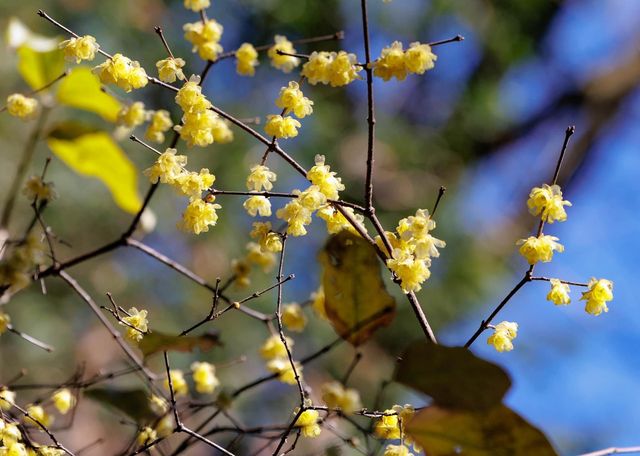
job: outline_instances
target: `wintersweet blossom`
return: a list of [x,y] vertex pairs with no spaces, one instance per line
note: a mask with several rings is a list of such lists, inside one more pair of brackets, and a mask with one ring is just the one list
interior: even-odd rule
[[282,316],[281,316],[283,325],[289,330],[295,332],[302,332],[306,326],[307,322],[307,319],[300,305],[296,303],[292,303],[283,306],[282,311]]
[[276,253],[282,251],[282,241],[281,236],[277,233],[272,231],[272,226],[270,222],[254,222],[252,230],[250,233],[251,238],[256,239],[258,242],[262,251]]
[[159,79],[164,82],[171,83],[175,82],[177,80],[183,80],[186,78],[182,69],[185,65],[185,61],[181,58],[170,57],[163,59],[156,62],[156,67],[158,71]]
[[329,84],[333,87],[340,87],[348,84],[359,78],[358,73],[362,70],[361,66],[357,65],[357,59],[355,55],[344,51],[334,52],[327,52],[323,51],[319,52],[314,51],[310,56],[308,61],[304,64],[302,69],[301,74],[307,78],[310,84],[314,85],[318,83]]
[[414,454],[410,452],[410,450],[407,446],[403,445],[388,445],[385,449],[383,456],[414,456]]
[[182,174],[187,163],[187,157],[183,155],[176,155],[177,150],[172,148],[167,148],[157,159],[155,163],[149,168],[144,171],[144,174],[149,177],[151,183],[155,183],[159,182],[173,184],[181,174]]
[[150,123],[145,133],[145,138],[156,143],[162,143],[165,139],[165,133],[170,130],[173,125],[169,112],[165,110],[152,111],[150,118]]
[[[285,345],[281,339],[279,335],[272,335],[264,342],[260,349],[260,353],[262,357],[266,360],[277,358],[287,358],[287,351]],[[288,347],[291,348],[293,345],[293,340],[289,338],[286,338]]]
[[223,31],[223,26],[213,19],[207,19],[206,22],[199,21],[194,23],[188,23],[183,26],[185,33],[184,37],[188,41],[193,44],[192,52],[197,52],[202,59],[207,60],[214,61],[223,50],[222,46],[219,44]]
[[116,121],[118,125],[121,125],[130,128],[134,128],[139,125],[143,124],[147,118],[147,112],[144,103],[140,102],[135,102],[128,106],[125,106],[118,112]]
[[362,408],[362,406],[359,392],[357,390],[350,388],[346,388],[339,382],[334,381],[323,384],[321,390],[322,398],[326,405],[331,408],[339,408],[344,413],[351,414]]
[[182,125],[175,125],[174,130],[180,132],[180,137],[186,141],[189,147],[195,146],[204,147],[214,142],[215,138],[213,133],[218,117],[213,111],[207,110],[201,112],[185,113],[182,119]]
[[1,433],[3,442],[5,445],[9,445],[14,444],[21,440],[22,440],[22,435],[17,423],[6,423]]
[[552,236],[542,234],[538,237],[531,236],[526,239],[519,239],[516,244],[521,246],[519,252],[527,261],[531,265],[541,262],[551,262],[555,250],[560,253],[564,251],[564,246],[557,242],[559,238]]
[[215,366],[206,362],[195,362],[191,364],[191,369],[197,392],[205,394],[211,394],[220,383],[215,374]]
[[59,390],[52,396],[52,400],[57,410],[62,414],[66,414],[69,410],[75,406],[76,400],[75,396],[71,392],[68,388],[64,388]]
[[228,143],[234,140],[234,136],[233,131],[231,130],[229,121],[220,117],[221,116],[216,116],[213,121],[210,127],[214,142],[221,144]]
[[582,293],[581,301],[582,300],[586,301],[585,307],[585,311],[592,315],[597,316],[604,312],[608,312],[607,302],[613,300],[613,282],[609,280],[592,278],[588,284],[588,290]]
[[199,234],[203,232],[208,232],[209,226],[213,226],[217,223],[218,217],[216,210],[222,207],[218,204],[214,204],[213,201],[209,202],[205,202],[200,199],[195,199],[190,202],[183,214],[181,222],[178,223],[178,228],[184,231]]
[[35,98],[27,97],[19,93],[15,93],[8,96],[6,102],[7,110],[10,115],[17,117],[23,120],[30,120],[34,118],[37,112],[38,102]]
[[278,375],[278,379],[285,384],[294,385],[297,383],[296,376],[296,372],[300,378],[301,377],[303,368],[299,362],[295,361],[294,363],[295,367],[295,372],[288,358],[275,358],[269,361],[268,360],[266,367],[271,372]]
[[310,298],[311,302],[311,306],[315,313],[318,317],[324,320],[328,320],[325,307],[325,296],[324,289],[322,285],[320,285],[317,290],[311,293]]
[[53,422],[54,418],[47,413],[41,405],[31,404],[26,407],[26,413],[24,418],[24,422],[34,426],[42,425],[46,427],[50,426]]
[[246,181],[246,185],[249,190],[258,192],[263,189],[267,191],[272,190],[273,186],[272,182],[275,182],[277,178],[276,174],[270,170],[266,165],[256,165],[250,168],[250,173]]
[[385,414],[375,422],[374,429],[374,434],[378,437],[384,439],[399,439],[401,436],[401,432],[399,422],[398,412],[393,409],[388,409],[383,412]]
[[142,446],[154,441],[158,438],[156,431],[152,428],[146,425],[139,433],[136,440],[138,444]]
[[262,268],[264,272],[268,272],[275,266],[276,260],[275,255],[271,251],[265,250],[258,244],[253,242],[249,242],[246,246],[247,251],[246,258],[247,262],[253,264]]
[[244,208],[250,216],[254,217],[258,215],[265,217],[271,216],[271,204],[268,198],[260,195],[256,195],[254,196],[250,196],[243,204]]
[[205,111],[212,107],[211,103],[202,92],[202,88],[200,85],[201,80],[199,76],[192,75],[188,81],[184,83],[182,87],[178,91],[175,97],[175,101],[182,109],[184,113],[197,113]]
[[297,57],[279,54],[278,51],[284,52],[290,54],[295,54],[296,51],[292,44],[285,36],[279,35],[275,35],[274,40],[274,44],[268,51],[268,56],[271,60],[271,65],[276,68],[281,70],[286,73],[290,72],[299,65],[300,61]]
[[287,203],[284,207],[277,210],[275,215],[279,218],[287,222],[287,234],[297,237],[306,235],[307,233],[305,226],[310,224],[312,220],[311,215],[311,211],[305,208],[296,198]]
[[12,391],[5,387],[1,387],[0,390],[0,410],[7,411],[11,409],[16,400],[16,392]]
[[297,129],[301,127],[300,122],[290,116],[274,115],[268,115],[264,130],[268,135],[277,138],[289,138],[296,137],[298,133]]
[[244,43],[235,51],[236,63],[236,70],[238,74],[246,76],[255,76],[255,67],[259,65],[258,58],[258,53],[253,45],[249,43]]
[[532,215],[540,216],[543,221],[550,223],[557,221],[563,222],[567,219],[567,215],[564,206],[571,206],[571,202],[563,200],[561,188],[557,185],[552,185],[552,187],[544,183],[542,187],[535,187],[531,190],[527,204],[528,208]]
[[184,0],[184,7],[191,10],[195,12],[198,12],[209,7],[210,7],[210,0]]
[[[171,380],[171,386],[173,389],[174,395],[177,396],[186,395],[188,392],[188,385],[185,379],[182,371],[177,369],[171,369],[169,372],[169,376]],[[169,379],[165,377],[163,385],[166,391],[170,391]]]
[[379,58],[371,64],[374,70],[374,75],[387,81],[394,77],[399,80],[404,80],[409,73],[422,74],[426,71],[433,68],[437,57],[431,50],[430,45],[417,42],[411,43],[408,49],[404,52],[402,43],[396,41],[383,49]]
[[404,62],[408,72],[415,74],[423,74],[428,70],[434,68],[437,57],[432,51],[430,46],[427,44],[422,44],[419,42],[413,42],[405,52],[404,57]]
[[322,206],[326,204],[327,200],[325,194],[321,191],[319,186],[315,185],[308,186],[308,188],[301,192],[298,190],[294,190],[293,194],[297,195],[297,200],[301,206],[310,211],[313,212],[317,210]]
[[570,303],[570,288],[568,284],[562,282],[558,279],[550,279],[551,288],[549,292],[546,297],[547,300],[552,302],[556,305],[566,305]]
[[[359,234],[358,232],[348,219],[344,216],[342,212],[331,205],[327,204],[318,209],[317,216],[325,221],[328,233],[331,234],[336,234],[345,229],[355,234]],[[349,214],[349,215],[363,231],[367,232],[367,230],[364,224],[364,216],[360,214],[355,213],[352,208],[347,207],[343,207],[342,210]]]
[[[4,333],[8,328],[10,325],[11,319],[9,315],[7,313],[0,311],[0,335]],[[0,403],[2,402],[0,399]],[[1,408],[1,403],[0,406]]]
[[514,322],[504,321],[495,326],[493,334],[487,339],[487,344],[492,345],[499,352],[511,351],[513,347],[512,341],[517,337],[518,324]]
[[183,172],[179,174],[173,183],[174,188],[182,194],[182,195],[187,196],[193,199],[199,199],[204,191],[210,188],[215,181],[215,176],[209,172],[208,168],[203,168],[198,172]]
[[290,81],[287,87],[282,87],[278,97],[275,102],[275,105],[285,110],[285,113],[293,112],[298,118],[303,118],[313,112],[313,107],[312,109],[313,102],[303,95],[298,83],[294,81]]
[[139,310],[135,307],[133,307],[128,310],[128,315],[122,318],[122,322],[118,322],[122,325],[127,327],[126,337],[133,342],[139,342],[148,330],[147,310]]
[[99,77],[101,82],[105,84],[115,84],[127,92],[144,87],[148,82],[148,78],[145,71],[137,61],[133,61],[121,54],[117,53],[103,63],[95,67],[93,70]]
[[65,60],[74,61],[79,64],[82,60],[93,61],[99,49],[99,45],[94,37],[90,35],[86,35],[81,37],[73,37],[67,40],[60,42],[59,48],[63,50]]
[[387,259],[387,265],[392,272],[396,275],[401,282],[401,289],[406,293],[419,291],[422,287],[421,284],[429,278],[431,274],[429,268],[431,264],[429,258],[423,259],[416,258],[410,251],[399,249],[394,249],[392,253],[392,258]]
[[37,175],[32,175],[25,182],[22,192],[29,200],[50,201],[54,199],[58,196],[53,183],[51,182],[44,182],[41,176]]
[[318,423],[319,419],[319,411],[311,409],[307,409],[302,412],[298,417],[294,425],[296,427],[300,428],[301,434],[305,437],[310,438],[314,438],[319,436],[321,432],[321,429]]
[[335,200],[339,200],[339,191],[345,190],[345,186],[341,183],[341,178],[336,177],[336,172],[330,171],[330,166],[325,164],[325,157],[322,155],[315,155],[315,165],[307,173],[307,179],[314,185],[318,186],[320,191],[329,199]]

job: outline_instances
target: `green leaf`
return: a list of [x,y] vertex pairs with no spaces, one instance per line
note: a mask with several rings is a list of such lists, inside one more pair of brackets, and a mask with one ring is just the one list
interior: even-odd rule
[[62,51],[57,49],[51,51],[39,52],[25,45],[18,47],[18,70],[23,78],[31,88],[35,90],[40,89],[60,76],[64,71],[65,64]]
[[557,454],[543,433],[507,407],[500,404],[487,410],[473,411],[453,410],[432,406],[418,412],[405,426],[406,432],[420,445],[424,448],[425,453],[431,456],[447,456],[458,454],[469,456],[552,456]]
[[140,341],[138,346],[146,358],[155,353],[163,351],[171,351],[190,352],[197,348],[204,352],[222,344],[217,334],[212,333],[208,333],[198,336],[178,336],[170,335],[155,331],[147,335]]
[[98,78],[92,73],[90,67],[80,66],[75,68],[60,82],[57,93],[57,100],[61,103],[76,108],[96,113],[109,122],[115,122],[119,111],[121,108],[121,104],[117,99],[101,90],[101,85]]
[[488,409],[500,402],[510,387],[511,383],[509,376],[501,367],[477,357],[468,349],[461,347],[449,347],[421,341],[410,346],[408,350],[404,353],[395,373],[395,380],[431,396],[437,405],[451,408],[475,410]]
[[96,388],[85,391],[84,395],[91,399],[103,403],[124,413],[133,419],[138,423],[148,423],[155,420],[158,416],[151,408],[149,400],[149,394],[145,391],[141,389],[127,389],[127,390],[112,388]]
[[81,127],[77,129],[78,136],[70,137],[70,127],[65,129],[53,129],[47,140],[48,147],[73,170],[80,174],[97,178],[105,184],[111,193],[114,200],[119,207],[128,212],[135,213],[140,209],[142,203],[137,190],[137,169],[114,140],[105,132],[100,131],[84,133]]
[[395,315],[395,300],[386,290],[380,271],[379,260],[373,247],[360,237],[346,230],[331,236],[318,256],[323,269],[322,282],[325,295],[325,311],[330,322],[338,334],[356,346],[368,340],[377,329],[390,323]]

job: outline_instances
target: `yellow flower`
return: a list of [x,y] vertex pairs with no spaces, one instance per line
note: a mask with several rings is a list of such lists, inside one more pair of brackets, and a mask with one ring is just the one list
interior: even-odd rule
[[300,89],[298,83],[294,81],[290,81],[287,87],[282,87],[279,96],[275,102],[276,106],[286,110],[285,113],[293,112],[298,118],[303,118],[313,112],[313,107],[312,109],[313,102],[303,95],[303,93]]
[[143,446],[154,441],[158,438],[156,431],[150,427],[146,425],[139,433],[137,437],[137,443],[141,446]]
[[[170,369],[169,374],[171,380],[171,384],[175,396],[186,395],[188,392],[188,385],[185,379],[182,371],[177,369]],[[169,379],[165,378],[163,384],[166,391],[170,391]]]
[[357,390],[349,388],[345,388],[342,384],[336,381],[332,381],[322,385],[322,398],[326,405],[331,408],[340,408],[345,414],[351,414],[362,408],[360,396]]
[[[3,453],[3,455],[10,456],[29,456],[29,454],[27,450],[25,445],[21,443],[13,442],[15,443],[10,443],[7,448],[6,448],[6,453]],[[4,451],[5,449],[1,449]]]
[[222,144],[227,143],[233,141],[234,137],[233,131],[230,129],[230,125],[228,121],[219,117],[216,117],[213,122],[211,126],[211,132],[214,138],[214,142]]
[[554,250],[560,253],[564,251],[564,246],[555,241],[559,239],[553,236],[545,235],[541,235],[538,237],[531,236],[526,239],[520,239],[517,243],[517,245],[521,245],[519,252],[528,262],[531,265],[536,264],[538,262],[548,262],[552,261]]
[[248,214],[254,217],[258,215],[265,217],[271,216],[271,204],[268,198],[259,195],[255,195],[248,198],[243,204],[244,209],[248,212]]
[[[287,353],[286,348],[279,335],[272,335],[265,341],[260,349],[260,354],[265,360],[269,360],[277,358],[285,358],[288,356]],[[286,338],[290,350],[293,345],[293,340]]]
[[144,70],[137,61],[132,61],[128,58],[118,53],[92,70],[97,73],[102,83],[107,84],[115,84],[127,92],[146,86],[148,82],[148,78]]
[[186,141],[188,146],[191,147],[195,145],[200,147],[204,147],[214,142],[214,137],[213,130],[216,124],[218,117],[213,111],[208,110],[203,112],[185,113],[182,119],[183,125],[175,125],[174,129],[180,133],[180,137]]
[[213,19],[209,19],[204,23],[201,21],[194,23],[187,23],[182,27],[185,32],[185,39],[193,44],[192,52],[197,52],[202,59],[214,61],[223,50],[219,42],[223,32],[223,26]]
[[422,74],[428,70],[433,68],[438,57],[432,52],[431,47],[427,44],[422,44],[418,42],[413,42],[405,52],[404,57],[404,63],[408,72],[416,74]]
[[304,437],[313,438],[317,437],[321,434],[321,429],[318,423],[319,419],[319,414],[317,410],[307,409],[302,412],[298,417],[294,425],[296,427],[300,427],[301,433]]
[[606,302],[613,300],[613,283],[609,280],[592,278],[589,282],[587,291],[582,293],[581,300],[586,300],[585,310],[590,314],[595,316],[599,315],[603,312],[608,312],[608,308]]
[[410,451],[408,447],[404,445],[388,445],[385,449],[383,456],[415,456]]
[[517,338],[518,324],[514,322],[503,321],[494,327],[494,332],[487,340],[487,344],[492,345],[499,352],[511,351],[513,348],[512,340]]
[[187,163],[187,157],[183,155],[176,155],[176,149],[168,148],[162,153],[151,167],[144,171],[144,174],[149,177],[150,180],[153,184],[159,182],[173,184],[183,172],[183,168]]
[[[407,249],[409,248],[404,241],[402,241],[394,232],[385,231],[386,237],[390,244],[393,249]],[[378,247],[388,256],[390,256],[391,252],[389,252],[386,246],[381,237],[382,236],[377,235],[374,239]]]
[[158,422],[155,427],[156,432],[158,437],[166,438],[174,432],[176,425],[174,418],[172,414],[165,414]]
[[[355,234],[359,234],[356,230],[342,213],[329,204],[327,204],[318,210],[317,215],[326,222],[327,230],[329,234],[335,234],[345,229]],[[366,233],[366,228],[363,223],[365,218],[360,214],[355,214],[352,208],[343,208],[357,223]]]
[[[10,410],[15,402],[16,398],[16,393],[10,390],[5,387],[0,388],[0,410],[6,411]],[[8,318],[8,314],[4,314],[7,318]]]
[[250,280],[249,275],[251,268],[249,264],[246,260],[242,260],[234,259],[231,263],[232,272],[235,279],[234,281],[236,286],[239,288],[245,288],[250,285]]
[[44,182],[41,177],[37,175],[30,176],[25,183],[22,192],[29,200],[50,201],[54,199],[58,196],[53,184],[50,182]]
[[191,10],[195,12],[198,12],[209,7],[210,5],[210,0],[184,0],[184,7]]
[[275,358],[267,362],[267,369],[273,373],[278,374],[278,379],[282,382],[286,384],[295,385],[297,382],[295,376],[296,371],[301,378],[302,367],[296,360],[295,365],[296,370],[295,373],[288,358]]
[[255,72],[255,67],[259,65],[258,58],[258,54],[254,46],[249,43],[243,43],[237,50],[235,54],[236,58],[236,70],[238,74],[246,76],[254,76]]
[[269,136],[273,136],[277,138],[291,138],[297,136],[298,134],[297,128],[301,127],[300,122],[289,116],[273,115],[268,115],[264,130]]
[[392,272],[400,279],[403,292],[408,293],[412,291],[416,292],[421,289],[421,284],[430,277],[430,261],[428,258],[424,259],[418,259],[411,253],[406,250],[400,249],[394,249],[393,253],[393,257],[387,260],[387,265]]
[[157,110],[152,113],[150,123],[145,133],[145,138],[156,143],[162,143],[165,139],[165,134],[173,125],[169,112],[165,110]]
[[39,427],[39,423],[46,427],[50,426],[54,422],[53,417],[46,413],[42,406],[33,404],[26,407],[26,409],[28,416],[25,415],[24,422]]
[[250,173],[246,181],[246,185],[249,190],[260,192],[263,189],[267,191],[272,190],[273,186],[272,182],[275,182],[277,177],[275,173],[269,170],[268,166],[260,165],[255,165],[250,169]]
[[282,251],[282,243],[281,236],[277,233],[271,231],[272,227],[271,222],[254,222],[252,232],[251,230],[250,236],[254,239],[258,240],[258,242],[262,251],[276,253]]
[[[4,333],[7,329],[9,327],[10,323],[11,320],[9,315],[1,311],[0,312],[0,334]],[[2,402],[0,399],[0,409],[2,405],[1,402]]]
[[62,414],[66,414],[69,410],[75,406],[76,400],[75,396],[71,392],[68,388],[64,388],[57,391],[52,397],[53,402],[57,410]]
[[6,423],[3,429],[0,430],[0,435],[5,445],[9,445],[14,444],[21,440],[22,440],[22,435],[18,426],[16,423]]
[[133,342],[139,342],[148,330],[147,310],[142,310],[138,311],[138,308],[133,307],[128,310],[129,315],[122,318],[123,322],[120,322],[120,324],[127,327],[126,337]]
[[325,195],[320,191],[320,187],[316,185],[311,185],[306,189],[302,192],[295,190],[294,193],[298,196],[297,200],[301,206],[310,211],[313,212],[317,210],[322,206],[326,204],[327,199]]
[[288,225],[287,229],[287,233],[293,236],[301,236],[306,235],[307,232],[305,226],[310,224],[312,220],[311,217],[311,211],[302,206],[302,205],[297,199],[293,199],[284,206],[276,211],[276,216],[280,219],[286,221]]
[[209,226],[213,226],[217,223],[218,217],[216,210],[221,208],[220,204],[206,203],[200,199],[196,199],[191,201],[185,210],[182,221],[178,224],[178,228],[184,231],[199,234],[202,232],[208,232]]
[[404,80],[407,75],[407,69],[405,65],[405,58],[402,43],[395,41],[392,45],[384,48],[379,59],[372,63],[374,71],[373,74],[387,81],[394,77],[399,80]]
[[566,305],[570,303],[570,295],[569,297],[570,288],[568,284],[564,283],[557,279],[550,279],[551,288],[546,298],[548,301],[552,301],[556,305]]
[[193,172],[184,172],[178,175],[178,176],[173,183],[174,188],[180,192],[180,193],[193,199],[200,199],[202,192],[210,188],[213,184],[215,180],[215,176],[209,172],[208,168],[202,168],[199,173]]
[[150,397],[149,403],[150,407],[157,415],[161,415],[165,413],[169,410],[169,405],[165,399],[155,394]]
[[219,384],[219,380],[215,375],[215,366],[206,362],[193,362],[191,368],[197,392],[205,394],[211,394]]
[[323,287],[322,288],[322,284],[317,290],[310,295],[311,305],[317,316],[324,320],[328,320],[325,308],[325,295]]
[[144,103],[140,102],[133,102],[130,106],[126,106],[121,109],[118,113],[117,118],[117,124],[125,126],[130,128],[134,128],[139,125],[143,124],[147,118],[147,113],[144,108]]
[[335,200],[339,199],[339,191],[345,190],[345,186],[342,183],[340,178],[335,177],[336,173],[330,171],[330,166],[325,164],[325,157],[322,155],[315,155],[315,165],[307,173],[307,179],[309,179],[313,185],[317,185],[322,193],[329,199]]
[[340,51],[336,54],[335,52],[331,53],[332,61],[328,70],[329,80],[329,84],[333,87],[340,87],[348,84],[359,78],[358,73],[363,68],[355,64],[358,62],[355,54],[347,53],[344,51]]
[[384,413],[374,425],[374,434],[381,439],[399,439],[401,435],[398,416],[398,412],[393,409],[386,409]]
[[282,322],[285,327],[291,331],[298,332],[302,332],[307,324],[307,319],[300,305],[296,303],[294,303],[287,305],[283,306],[282,313]]
[[296,52],[291,42],[284,36],[276,35],[274,39],[275,43],[268,51],[268,56],[271,60],[271,65],[276,68],[281,70],[286,73],[290,72],[299,65],[299,58],[287,55],[280,55],[277,51],[285,52],[291,54],[295,54]]
[[563,200],[561,188],[557,185],[550,186],[544,183],[542,187],[534,187],[531,191],[527,203],[530,213],[535,216],[539,215],[544,222],[552,223],[557,220],[561,222],[566,220],[567,216],[565,211],[564,206],[571,206],[571,202]]
[[272,269],[276,262],[274,254],[270,251],[263,250],[260,245],[253,242],[249,242],[246,246],[247,250],[247,254],[246,259],[249,263],[262,267],[263,271],[267,272]]
[[90,35],[86,35],[78,38],[74,37],[70,39],[62,41],[59,45],[59,48],[63,50],[64,56],[66,60],[73,61],[79,63],[83,60],[93,61],[94,60],[96,52],[98,52],[100,46],[99,45],[94,37]]
[[200,76],[192,76],[178,91],[175,98],[176,103],[181,107],[184,113],[198,113],[203,112],[211,108],[211,103],[202,93],[202,88],[200,85]]
[[37,112],[38,102],[35,98],[30,98],[18,93],[10,94],[6,101],[9,114],[24,120],[29,120],[34,118]]
[[330,79],[330,70],[333,59],[331,53],[323,51],[319,52],[314,51],[311,54],[307,62],[303,64],[303,67],[301,71],[301,75],[307,78],[308,82],[313,85],[319,83],[328,84]]
[[156,62],[156,66],[159,75],[159,79],[164,82],[171,83],[175,82],[177,79],[182,80],[186,79],[184,73],[182,69],[185,65],[185,61],[181,58],[168,57],[168,58],[160,60]]

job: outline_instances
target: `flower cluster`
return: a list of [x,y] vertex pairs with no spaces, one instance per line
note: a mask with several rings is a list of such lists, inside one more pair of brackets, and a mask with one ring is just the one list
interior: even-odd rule
[[128,310],[127,316],[122,318],[120,324],[127,327],[126,337],[133,342],[139,342],[148,331],[147,310],[139,310],[134,307]]
[[186,78],[182,69],[185,65],[185,61],[181,58],[170,57],[160,60],[156,63],[156,67],[158,71],[159,79],[164,82],[168,83],[172,83],[177,80],[185,80]]
[[258,58],[258,52],[252,44],[248,43],[244,43],[235,51],[236,63],[236,70],[238,74],[245,76],[255,76],[255,67],[259,65]]
[[[172,386],[175,397],[176,396],[180,396],[188,394],[189,388],[187,383],[184,377],[184,373],[178,369],[171,369],[169,372],[169,378],[165,378],[163,382],[163,386],[166,391],[170,391]],[[169,382],[170,379],[171,385]]]
[[223,49],[219,42],[223,32],[223,26],[213,19],[208,19],[205,21],[200,21],[193,23],[188,23],[183,26],[185,33],[184,38],[193,45],[192,51],[197,53],[204,60],[215,61]]
[[298,57],[287,55],[282,55],[277,52],[280,51],[289,54],[295,54],[296,52],[291,42],[284,36],[280,35],[276,35],[274,38],[274,45],[268,49],[268,56],[271,60],[271,65],[276,68],[281,70],[286,73],[290,72],[299,65],[300,61]]
[[184,7],[191,10],[195,12],[198,12],[209,7],[210,5],[210,0],[184,0]]
[[[271,233],[278,237],[278,239],[270,239],[268,248],[261,243],[250,242],[246,244],[246,248],[247,252],[243,258],[234,259],[231,264],[235,285],[239,288],[246,288],[251,282],[249,276],[253,266],[261,267],[264,272],[270,271],[274,266],[276,261],[274,252],[282,249],[281,239],[277,233]],[[271,229],[269,224],[269,230]]]
[[173,124],[168,111],[164,110],[158,110],[151,113],[149,125],[145,133],[145,138],[153,142],[159,143],[163,143],[165,139],[165,133],[170,130]]
[[76,403],[76,398],[67,387],[59,390],[52,396],[52,400],[56,408],[60,413],[64,415],[68,413],[70,409],[74,407]]
[[314,438],[319,436],[321,432],[320,424],[318,424],[319,420],[319,414],[317,410],[310,409],[306,409],[300,414],[294,424],[294,426],[300,428],[301,434],[305,437],[310,438]]
[[303,95],[298,83],[294,81],[290,81],[287,87],[282,87],[279,96],[275,102],[276,105],[284,110],[284,115],[293,112],[296,117],[303,118],[313,112],[313,107],[312,109],[313,102]]
[[555,221],[565,222],[568,217],[563,206],[571,206],[571,202],[563,200],[562,192],[559,186],[555,184],[551,186],[544,183],[542,187],[535,187],[531,190],[527,204],[528,208],[532,215],[537,216],[539,215],[544,222],[551,223]]
[[564,283],[558,279],[550,279],[551,288],[546,298],[547,300],[552,302],[556,305],[568,305],[570,302],[570,288],[568,284]]
[[609,280],[592,278],[588,285],[588,290],[582,294],[581,300],[586,301],[585,309],[589,314],[597,316],[604,312],[608,312],[608,308],[606,302],[613,300],[613,283]]
[[379,77],[386,81],[394,77],[399,80],[404,80],[408,74],[421,74],[434,67],[437,56],[431,52],[431,47],[427,44],[422,44],[418,42],[411,43],[409,48],[405,51],[401,42],[396,41],[391,45],[383,49],[379,58],[371,64],[375,76]]
[[148,82],[148,77],[145,71],[137,61],[133,61],[119,53],[117,53],[103,63],[95,67],[93,70],[99,77],[101,82],[105,84],[114,84],[127,92],[144,87]]
[[34,98],[28,97],[18,93],[15,93],[8,96],[6,101],[6,105],[8,113],[23,120],[31,120],[37,115],[38,101]]
[[[284,383],[294,385],[296,382],[295,373],[297,372],[298,376],[302,376],[302,367],[296,360],[295,365],[295,372],[288,358],[287,349],[284,343],[278,335],[271,335],[264,343],[260,349],[260,354],[267,362],[266,366],[269,371],[278,375],[279,380]],[[286,343],[290,350],[293,345],[293,340],[286,338]]]
[[518,323],[513,322],[504,321],[495,326],[493,334],[487,339],[487,343],[494,346],[495,349],[499,352],[511,351],[513,348],[512,340],[517,337]]
[[215,366],[206,362],[193,362],[191,368],[197,393],[210,394],[216,389],[220,382],[219,381],[215,374]]
[[262,251],[267,252],[276,253],[282,251],[282,239],[280,234],[273,231],[271,222],[254,222],[252,231],[250,233],[251,238],[257,241]]
[[560,253],[564,251],[564,246],[557,242],[558,238],[553,236],[541,234],[541,235],[537,237],[531,236],[526,239],[519,239],[516,244],[521,246],[519,250],[520,254],[525,258],[530,265],[533,265],[539,262],[544,262],[544,263],[552,261],[553,255],[555,251]]
[[5,254],[0,263],[0,286],[7,287],[8,294],[13,294],[24,288],[31,282],[33,273],[39,264],[43,264],[46,258],[43,243],[34,235],[29,235],[26,239],[17,245],[11,250]]
[[66,60],[73,61],[79,63],[84,60],[90,61],[94,60],[95,56],[99,49],[99,45],[94,37],[90,35],[86,35],[81,37],[73,37],[70,39],[62,41],[59,45],[59,48],[63,50],[64,56]]
[[116,122],[119,125],[132,129],[144,123],[148,119],[148,115],[144,103],[137,101],[128,106],[125,106],[118,112]]
[[301,73],[302,76],[306,77],[310,84],[314,85],[320,83],[334,87],[340,87],[348,84],[359,78],[358,73],[362,70],[361,66],[357,65],[357,59],[355,54],[351,54],[344,51],[334,52],[328,52],[324,51],[318,52],[314,51],[310,56],[308,61],[304,64]]
[[[374,429],[374,433],[378,438],[391,440],[398,439],[402,439],[405,444],[409,445],[413,444],[414,450],[420,452],[421,448],[416,445],[408,435],[405,434],[405,426],[415,413],[415,408],[408,403],[403,406],[395,405],[390,409],[385,410],[383,415],[375,422]],[[393,447],[391,450],[395,450]]]
[[41,176],[33,175],[28,178],[25,183],[22,192],[28,199],[32,201],[36,200],[41,201],[51,201],[57,198],[58,195],[52,182],[44,182]]
[[357,390],[350,388],[346,388],[339,382],[334,381],[323,384],[321,390],[322,398],[326,405],[331,408],[339,408],[344,414],[351,414],[362,408],[362,405],[359,392]]
[[306,326],[307,322],[307,319],[300,305],[296,303],[292,303],[283,306],[281,319],[284,326],[289,330],[295,332],[302,332]]

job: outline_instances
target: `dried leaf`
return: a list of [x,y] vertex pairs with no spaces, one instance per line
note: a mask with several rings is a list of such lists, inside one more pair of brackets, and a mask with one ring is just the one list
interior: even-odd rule
[[198,336],[176,336],[154,331],[147,335],[140,341],[138,346],[146,357],[158,352],[167,351],[171,351],[190,352],[197,348],[204,352],[222,344],[217,334],[212,333],[208,333]]
[[158,417],[151,408],[149,400],[149,394],[145,391],[141,389],[136,389],[124,390],[113,388],[95,388],[86,391],[84,395],[91,399],[108,405],[128,415],[138,423],[147,423],[152,421]]

